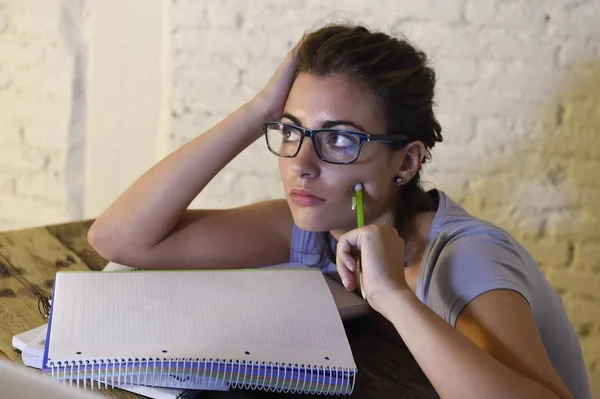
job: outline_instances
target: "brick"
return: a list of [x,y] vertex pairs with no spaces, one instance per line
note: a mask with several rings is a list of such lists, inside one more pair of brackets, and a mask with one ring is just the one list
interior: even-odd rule
[[24,43],[6,41],[2,43],[2,50],[0,53],[0,65],[8,65],[12,69],[33,68],[44,58],[44,47],[34,42]]
[[437,95],[437,103],[441,111],[449,113],[454,113],[458,115],[484,117],[497,117],[502,116],[512,118],[524,117],[522,115],[545,115],[552,107],[551,98],[521,96],[517,98],[507,95],[498,89],[475,85],[470,87],[454,86],[445,86],[438,88]]
[[208,5],[206,9],[208,23],[212,29],[222,31],[239,31],[246,35],[251,34],[264,34],[261,46],[251,46],[256,50],[268,50],[268,42],[277,46],[282,42],[298,41],[305,30],[309,28],[325,14],[323,7],[313,11],[310,24],[302,24],[298,24],[298,16],[306,11],[302,2],[283,3],[276,1],[267,1],[261,2],[261,7],[249,7],[242,1],[232,4],[214,0],[214,4]]
[[0,95],[2,95],[1,93],[8,90],[12,84],[12,77],[7,69],[4,65],[0,64]]
[[557,127],[545,126],[537,126],[531,129],[526,129],[529,133],[531,142],[529,145],[545,157],[570,157],[565,159],[579,158],[588,159],[596,159],[600,158],[600,137],[595,129],[586,127],[564,126]]
[[[25,228],[65,222],[69,220],[67,211],[58,204],[54,203],[47,203],[40,199],[36,198],[18,197],[11,195],[0,194],[0,207],[3,215],[18,215],[11,227]],[[9,225],[13,219],[8,219]]]
[[[600,391],[600,357],[599,352],[594,352],[584,351],[585,361],[586,359],[586,364],[589,364],[591,368],[588,368],[588,378],[592,394],[592,398],[597,398]],[[596,339],[600,340],[599,338]]]
[[583,98],[575,100],[571,99],[563,104],[565,110],[564,113],[564,124],[573,128],[596,128],[600,122],[600,103],[596,102],[598,101],[597,94],[592,95],[585,95]]
[[[525,218],[516,218],[510,207],[504,206],[490,206],[486,204],[482,204],[481,208],[472,214],[475,216],[492,223],[514,235],[518,232],[523,236],[528,237],[537,237],[542,223],[540,216],[529,216]],[[483,201],[488,200],[484,195]]]
[[468,145],[460,144],[460,145],[448,143],[444,143],[444,144],[435,149],[434,161],[432,163],[430,167],[432,171],[456,172],[459,171],[471,170],[480,167],[477,165],[477,159],[463,156],[457,156],[457,154],[463,154],[469,150],[474,151],[476,148],[476,143],[466,144]]
[[41,148],[56,155],[53,156],[58,157],[58,153],[62,154],[69,141],[67,120],[49,122],[45,124],[37,122],[42,118],[31,118],[20,128],[19,133],[21,138],[26,145],[36,148]]
[[20,132],[21,128],[19,125],[12,120],[7,118],[9,120],[3,120],[3,116],[0,116],[0,145],[8,143],[16,143],[22,140]]
[[[421,180],[421,184],[425,190],[436,188],[442,190],[454,200],[462,203],[465,197],[473,198],[473,195],[466,195],[466,191],[469,181],[468,177],[461,173],[440,171],[441,170],[433,170],[426,164],[422,171]],[[472,205],[470,202],[468,205]]]
[[11,143],[15,145],[33,148],[42,149],[48,152],[62,151],[68,144],[68,138],[67,121],[65,120],[63,124],[57,123],[58,115],[54,115],[54,120],[44,120],[43,116],[34,113],[25,120],[18,118],[13,118],[12,115],[6,115],[7,119],[0,115],[0,143],[5,144]]
[[560,94],[564,97],[563,102],[580,101],[584,100],[587,98],[597,99],[597,93],[590,92],[589,88],[600,85],[600,72],[593,61],[592,63],[577,65],[577,67],[572,69],[566,69],[568,74],[560,85]]
[[253,144],[247,148],[240,154],[228,165],[226,170],[230,173],[237,173],[241,175],[248,174],[255,176],[262,176],[271,181],[278,183],[280,179],[280,174],[278,164],[279,158],[274,155],[268,150],[264,137],[260,136]]
[[50,155],[41,150],[29,148],[9,143],[2,143],[0,146],[0,169],[18,172],[34,172],[43,170],[45,164],[50,163]]
[[395,29],[404,32],[411,41],[413,43],[427,52],[430,57],[440,58],[443,56],[447,56],[459,58],[468,57],[472,57],[478,47],[480,31],[476,27],[460,24],[450,26],[433,22],[422,22],[409,20],[407,21],[401,21]]
[[600,179],[598,179],[598,173],[600,170],[600,159],[579,159],[575,158],[570,160],[568,167],[568,172],[572,180],[570,181],[578,181],[589,187],[600,188]]
[[[594,273],[585,273],[580,271],[572,270],[549,269],[546,273],[546,276],[549,282],[556,288],[560,290],[566,290],[570,292],[579,295],[587,296],[596,298],[600,300],[600,276]],[[600,301],[596,304],[600,307]]]
[[497,90],[502,93],[506,93],[518,98],[525,94],[530,98],[543,98],[549,95],[554,95],[557,90],[555,86],[556,82],[564,79],[567,73],[563,71],[551,70],[543,68],[532,68],[528,62],[523,65],[516,65],[513,63],[508,63],[503,69],[494,74],[490,74],[486,77],[479,80],[477,84],[488,88],[491,90]]
[[[567,241],[557,241],[549,239],[538,239],[526,238],[520,240],[521,244],[526,248],[538,264],[551,265],[554,268],[562,268],[567,267],[572,260],[573,252],[571,243]],[[553,269],[551,273],[557,273]]]
[[17,226],[17,222],[15,217],[11,218],[1,217],[0,215],[0,232],[4,231],[13,230]]
[[169,13],[170,25],[172,28],[172,34],[176,34],[180,29],[199,28],[207,28],[211,25],[208,18],[207,7],[203,2],[173,2],[169,8]]
[[278,180],[270,179],[263,176],[257,176],[250,174],[242,175],[224,170],[218,174],[191,204],[190,208],[210,208],[221,209],[240,206],[253,202],[283,197],[283,190],[281,184]]
[[448,143],[457,145],[462,144],[468,144],[473,142],[475,138],[475,119],[470,117],[437,111],[436,116],[442,127],[442,134],[444,138],[444,146]]
[[480,117],[475,119],[475,125],[476,139],[481,146],[486,146],[495,147],[496,150],[503,150],[507,147],[511,146],[515,139],[515,135],[512,128],[513,122],[511,119],[501,116],[489,116],[485,117]]
[[567,209],[554,212],[549,215],[547,225],[548,232],[553,238],[558,239],[581,241],[596,241],[600,240],[600,229],[597,220],[597,213],[586,209]]
[[5,10],[0,9],[0,34],[4,33],[7,30],[9,26],[9,20]]
[[540,39],[535,38],[525,34],[518,34],[489,29],[480,31],[478,42],[475,50],[479,57],[488,57],[494,59],[500,59],[512,61],[519,61],[530,68],[543,68],[550,69],[553,65],[557,46],[549,42],[545,42]]
[[[483,176],[471,176],[469,183],[469,189],[474,192],[482,193],[485,197],[485,206],[501,206],[512,207],[516,218],[524,217],[526,213],[531,213],[537,217],[541,217],[553,211],[572,208],[578,206],[578,198],[575,192],[569,191],[569,185],[565,182],[556,185],[550,184],[538,178],[534,180],[530,179],[525,176],[512,175],[496,176],[492,178],[484,174]],[[523,166],[524,170],[530,166]]]
[[[563,297],[563,303],[566,311],[571,322],[575,324],[586,323],[592,323],[594,324],[598,322],[598,316],[600,313],[600,302],[596,299],[586,298],[570,293]],[[573,287],[573,291],[578,291],[577,287]]]
[[[250,99],[250,97],[239,93],[236,88],[236,81],[238,70],[229,63],[225,61],[215,59],[212,68],[202,69],[202,73],[195,73],[193,69],[183,72],[179,78],[173,90],[175,94],[180,95],[188,103],[194,103],[197,108],[204,109],[210,109],[216,112],[231,112],[244,102]],[[237,100],[235,97],[244,97]]]
[[[30,100],[26,100],[21,97],[5,94],[0,91],[0,109],[11,109],[10,119],[22,123],[21,121],[30,121],[34,124],[42,123],[49,124],[54,124],[68,121],[69,105],[59,102],[54,103],[50,101],[41,101],[34,99]],[[66,135],[65,128],[59,130],[61,135]],[[0,140],[4,140],[1,135]]]
[[[600,360],[600,338],[599,334],[600,326],[598,323],[589,323],[591,332],[588,336],[584,337],[580,340],[582,348],[585,354],[591,355],[589,360]],[[599,361],[596,366],[600,365]],[[589,365],[593,367],[593,365]]]
[[504,60],[493,59],[481,58],[477,59],[479,65],[480,73],[480,79],[484,80],[506,73],[508,67],[511,63]]
[[171,133],[168,142],[168,152],[172,152],[181,146],[212,127],[227,116],[228,113],[207,111],[200,108],[193,108],[189,111],[172,117],[171,127]]
[[[402,15],[402,18],[408,18],[427,21],[429,20],[434,21],[437,23],[447,23],[458,22],[462,19],[463,9],[461,2],[440,2],[433,0],[423,0],[421,1],[408,1],[399,3],[391,2],[397,14]],[[366,3],[368,8],[373,7]],[[365,4],[361,0],[360,3]]]
[[[176,55],[178,51],[191,52],[197,52],[194,56],[197,61],[202,60],[198,64],[206,68],[211,67],[218,55],[220,59],[230,59],[235,56],[260,57],[270,51],[266,46],[275,39],[269,39],[267,35],[264,31],[259,31],[241,32],[225,30],[226,31],[207,29],[178,29],[172,36],[172,50]],[[265,46],[256,48],[255,44],[258,42],[264,42]],[[285,50],[278,53],[281,57],[285,56]],[[173,62],[175,67],[180,66],[177,62]],[[184,66],[190,66],[188,63]],[[227,42],[226,46],[222,45]]]
[[591,185],[589,185],[584,181],[578,181],[579,186],[576,191],[578,196],[581,209],[587,210],[592,213],[596,213],[600,212],[600,201],[597,200],[600,198],[600,189]]
[[586,243],[577,244],[575,250],[575,256],[573,264],[573,268],[588,273],[593,273],[596,275],[600,275],[600,242],[592,242]]
[[546,25],[546,21],[547,11],[538,2],[518,1],[492,1],[470,0],[466,2],[465,11],[465,19],[470,23],[482,28],[491,27],[522,31],[534,35],[542,34]]
[[6,171],[0,170],[0,193],[9,194],[14,194],[14,187],[15,189],[14,182],[14,174],[8,171]]
[[60,206],[66,206],[67,203],[64,177],[60,174],[56,175],[52,173],[44,173],[42,174],[35,174],[16,178],[16,196],[21,197],[35,198],[46,203],[51,203]]
[[577,67],[582,67],[591,64],[598,56],[598,48],[597,44],[591,41],[566,41],[561,44],[559,49],[558,58],[560,65],[568,68]]
[[479,68],[477,60],[467,59],[461,59],[445,57],[437,61],[436,68],[441,84],[462,84],[467,85],[477,81],[479,74]]
[[583,38],[598,38],[600,35],[600,26],[598,22],[600,19],[600,5],[595,1],[588,1],[586,2],[573,2],[565,7],[567,12],[564,14],[568,19],[568,30],[565,25],[561,28],[566,29],[561,32],[568,36],[573,36]]

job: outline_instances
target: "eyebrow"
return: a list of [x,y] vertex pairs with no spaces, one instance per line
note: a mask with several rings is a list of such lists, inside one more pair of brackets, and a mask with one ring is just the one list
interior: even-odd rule
[[[350,126],[362,132],[368,131],[360,125],[354,122],[347,120],[327,120],[322,123],[322,128],[327,129],[341,125],[346,126]],[[296,126],[303,126],[299,118],[289,113],[284,113],[281,118],[286,118],[292,121]]]

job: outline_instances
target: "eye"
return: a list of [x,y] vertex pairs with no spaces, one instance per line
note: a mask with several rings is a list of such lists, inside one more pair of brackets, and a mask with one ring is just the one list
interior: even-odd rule
[[352,135],[341,133],[335,133],[331,132],[327,137],[326,144],[331,147],[335,147],[342,148],[356,145],[357,141],[356,138]]
[[281,132],[284,141],[299,141],[300,139],[300,133],[295,129],[286,126],[282,126],[281,128]]

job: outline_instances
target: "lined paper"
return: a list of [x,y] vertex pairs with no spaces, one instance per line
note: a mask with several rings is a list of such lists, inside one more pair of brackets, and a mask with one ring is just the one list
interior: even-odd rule
[[57,272],[54,298],[49,356],[53,361],[152,357],[175,358],[205,358],[262,361],[292,364],[355,368],[348,341],[334,300],[321,272],[313,269],[208,271],[147,271],[131,273],[71,272]]

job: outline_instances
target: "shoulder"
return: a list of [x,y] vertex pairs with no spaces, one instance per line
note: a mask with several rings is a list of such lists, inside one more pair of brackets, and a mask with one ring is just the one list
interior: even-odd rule
[[441,194],[440,199],[440,211],[445,206],[445,213],[438,218],[437,224],[433,226],[437,231],[437,236],[428,255],[428,263],[425,275],[426,301],[430,307],[451,324],[454,325],[459,314],[469,302],[483,293],[497,289],[507,289],[519,292],[529,303],[532,276],[541,272],[526,250],[506,231],[488,222],[476,218]]

